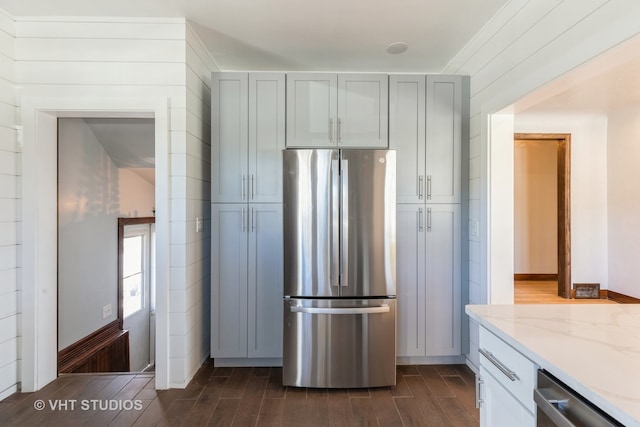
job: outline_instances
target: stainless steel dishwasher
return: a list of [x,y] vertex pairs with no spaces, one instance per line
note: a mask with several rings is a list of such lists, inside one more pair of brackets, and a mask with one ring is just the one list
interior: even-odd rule
[[534,392],[534,400],[537,406],[536,421],[537,427],[551,427],[555,426],[568,427],[597,427],[624,426],[601,411],[575,392],[544,370],[538,370],[537,387]]

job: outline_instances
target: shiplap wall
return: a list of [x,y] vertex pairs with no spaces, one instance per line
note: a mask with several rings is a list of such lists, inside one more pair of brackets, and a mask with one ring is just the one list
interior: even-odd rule
[[18,372],[19,359],[18,354],[19,340],[18,323],[18,269],[17,260],[19,219],[18,215],[20,204],[18,192],[18,173],[19,155],[16,143],[16,118],[14,42],[15,38],[14,19],[0,11],[0,400],[15,392],[19,381]]
[[[497,254],[512,253],[512,233],[498,233],[498,224],[512,222],[512,200],[494,196],[505,189],[498,184],[512,181],[513,172],[512,165],[513,140],[508,138],[498,141],[492,139],[489,147],[489,114],[503,109],[530,92],[638,33],[640,29],[640,3],[635,0],[512,0],[506,4],[448,65],[442,72],[471,75],[470,174],[470,221],[480,223],[480,235],[470,237],[470,303],[499,303],[509,292],[505,291],[513,282],[513,267],[508,259],[499,260]],[[472,324],[469,363],[477,367],[477,325]]]
[[[180,145],[179,153],[172,154],[172,198],[179,207],[172,214],[172,258],[170,300],[170,329],[171,339],[170,358],[171,386],[179,386],[183,378],[190,378],[209,354],[210,284],[210,89],[211,71],[218,69],[208,52],[191,27],[186,26],[186,110],[184,138],[179,141],[172,140],[172,145]],[[196,220],[200,216],[204,221],[204,232],[196,232]]]
[[20,85],[17,96],[54,97],[167,98],[170,106],[170,180],[171,184],[169,310],[169,387],[185,387],[206,355],[203,349],[208,348],[208,331],[203,329],[207,323],[203,317],[208,315],[208,283],[209,269],[206,233],[195,234],[195,216],[207,216],[209,171],[208,162],[208,100],[201,95],[208,92],[208,74],[213,63],[196,36],[183,19],[144,19],[52,18],[44,19],[20,18],[16,21],[16,78]]

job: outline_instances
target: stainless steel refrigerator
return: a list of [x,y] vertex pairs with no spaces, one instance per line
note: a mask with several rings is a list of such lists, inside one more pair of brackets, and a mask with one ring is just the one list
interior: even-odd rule
[[291,149],[283,151],[284,239],[284,318],[283,385],[304,387],[345,388],[387,386],[395,384],[396,289],[395,284],[396,171],[395,150],[335,149]]

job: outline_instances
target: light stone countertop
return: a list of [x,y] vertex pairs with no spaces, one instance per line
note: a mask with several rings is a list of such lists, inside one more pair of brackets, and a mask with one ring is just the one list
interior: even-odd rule
[[640,425],[640,304],[565,304],[547,305],[468,305],[465,310],[469,316],[482,325],[607,413],[628,427]]

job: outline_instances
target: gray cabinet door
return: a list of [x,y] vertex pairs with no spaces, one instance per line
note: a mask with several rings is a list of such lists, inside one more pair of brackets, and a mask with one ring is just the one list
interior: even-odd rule
[[248,157],[248,77],[247,73],[212,73],[212,83],[211,94],[212,98],[211,149],[211,202],[225,202],[230,203],[247,201],[249,177],[247,157]]
[[287,147],[336,147],[337,105],[337,75],[328,73],[288,73],[287,78],[287,106],[286,110],[287,120]]
[[338,75],[330,73],[288,73],[287,78],[287,147],[310,148],[388,148],[388,76],[384,74],[342,74]]
[[445,356],[461,354],[461,280],[460,276],[461,254],[461,245],[460,222],[461,208],[459,204],[426,204],[426,319],[427,331],[426,344],[427,356]]
[[425,340],[426,336],[425,311],[425,236],[426,232],[425,223],[425,209],[423,204],[397,204],[397,242],[396,246],[397,266],[397,357],[425,356]]
[[397,151],[397,203],[424,203],[426,187],[425,164],[425,75],[390,75],[389,80],[389,147]]
[[339,74],[338,79],[338,105],[337,140],[339,148],[388,148],[388,76],[384,74]]
[[250,202],[277,203],[282,201],[282,151],[285,147],[285,75],[281,73],[249,73],[249,120],[248,155],[247,198]]
[[211,284],[211,357],[247,357],[247,291],[248,275],[247,271],[248,239],[248,209],[246,204],[213,204],[211,217],[212,243]]
[[282,174],[281,152],[285,147],[285,78],[283,73],[225,73],[212,73],[212,119],[211,176],[212,202],[223,203],[262,202],[281,202],[282,198],[281,178]]
[[426,203],[458,203],[462,200],[460,194],[461,170],[462,112],[463,76],[427,75],[426,83]]
[[282,356],[282,327],[283,263],[282,204],[250,204],[249,209],[250,220],[249,227],[249,240],[248,269],[249,273],[248,294],[248,357],[276,358]]

